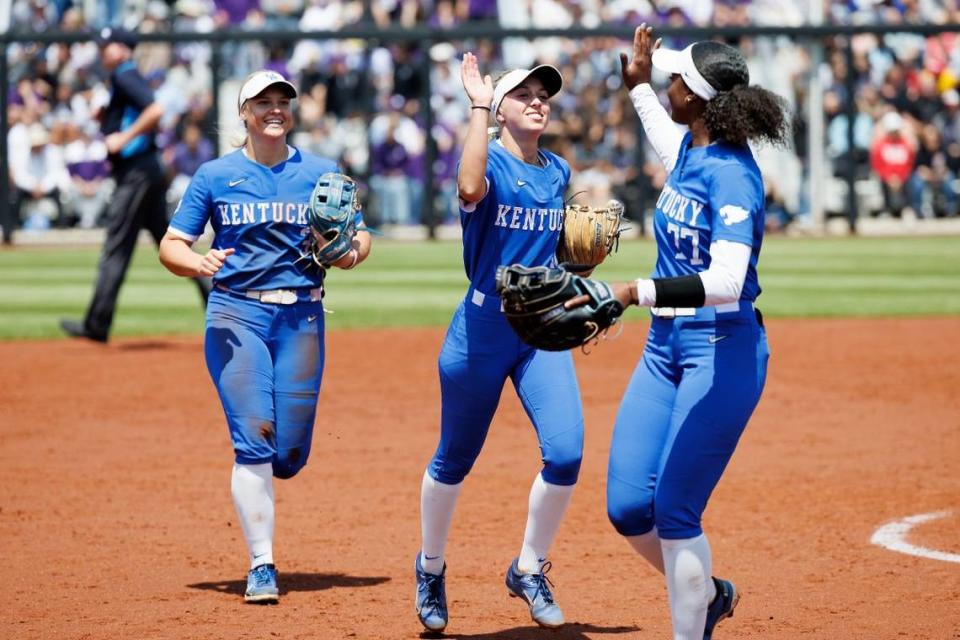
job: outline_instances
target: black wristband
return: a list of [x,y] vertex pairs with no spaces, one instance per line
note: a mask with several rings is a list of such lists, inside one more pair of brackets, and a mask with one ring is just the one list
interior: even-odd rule
[[700,275],[693,275],[668,278],[657,278],[653,279],[656,292],[656,307],[702,307],[705,303],[705,290]]
[[473,105],[472,104],[471,109],[482,109],[487,111],[491,111],[491,108],[487,106],[479,105]]

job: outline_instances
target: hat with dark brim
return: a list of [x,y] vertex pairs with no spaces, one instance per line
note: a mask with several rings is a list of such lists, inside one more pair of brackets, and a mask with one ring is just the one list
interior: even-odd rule
[[495,115],[504,96],[521,85],[530,77],[535,77],[540,80],[547,92],[548,97],[552,97],[562,89],[563,81],[560,73],[554,66],[543,64],[530,69],[514,69],[503,76],[498,82],[495,88],[491,108]]
[[749,73],[745,59],[737,48],[721,43],[710,41],[701,41],[690,45],[681,51],[661,48],[654,51],[652,55],[652,62],[655,67],[666,73],[680,75],[687,87],[696,95],[706,101],[713,99],[718,93],[730,90],[738,86],[745,86],[749,84]]

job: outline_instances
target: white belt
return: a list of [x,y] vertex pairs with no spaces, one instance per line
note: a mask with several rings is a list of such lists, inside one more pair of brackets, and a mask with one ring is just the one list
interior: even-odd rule
[[[290,305],[298,302],[298,294],[296,290],[286,289],[275,289],[273,290],[249,290],[245,291],[246,297],[258,300],[263,303]],[[320,301],[322,298],[322,286],[314,289],[309,290],[309,301]]]
[[[691,317],[696,315],[697,308],[652,307],[649,309],[653,315],[664,318],[685,317]],[[733,302],[716,305],[711,307],[715,313],[728,313],[740,311],[740,301]]]

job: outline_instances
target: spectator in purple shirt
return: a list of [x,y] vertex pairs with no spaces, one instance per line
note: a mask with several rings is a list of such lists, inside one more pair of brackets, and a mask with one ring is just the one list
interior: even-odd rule
[[497,7],[497,0],[457,0],[457,4],[456,8],[458,17],[461,21],[492,20],[496,20],[498,16]]
[[243,24],[250,12],[261,9],[259,0],[213,0],[216,7],[216,18],[217,24],[234,27]]
[[382,223],[395,224],[409,224],[412,220],[412,201],[410,187],[410,179],[407,174],[410,164],[410,157],[405,146],[396,138],[396,114],[392,114],[384,139],[378,144],[374,144],[371,150],[371,170],[370,184],[384,216]]
[[457,142],[456,133],[454,129],[445,122],[436,122],[433,127],[432,136],[436,144],[436,156],[434,164],[434,174],[437,187],[436,195],[437,199],[436,211],[441,223],[457,222],[459,209],[456,191],[456,170],[460,152]]
[[68,126],[67,141],[64,151],[64,157],[70,177],[70,201],[81,228],[92,228],[96,226],[106,209],[107,203],[113,190],[113,185],[109,178],[109,167],[107,161],[107,149],[95,122],[90,122],[84,128],[74,125]]
[[164,151],[164,159],[167,166],[171,182],[167,194],[167,200],[169,208],[175,208],[191,179],[201,164],[213,159],[215,155],[215,149],[211,141],[203,137],[200,127],[195,122],[186,122],[179,142]]

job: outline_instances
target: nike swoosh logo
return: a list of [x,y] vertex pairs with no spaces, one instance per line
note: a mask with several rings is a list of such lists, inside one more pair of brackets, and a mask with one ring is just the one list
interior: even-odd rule
[[311,315],[307,317],[307,322],[313,322],[316,320],[317,316],[315,315]]
[[714,335],[708,337],[708,341],[710,344],[714,344],[730,336],[726,335]]
[[434,556],[432,557],[425,554],[424,557],[424,559],[429,560],[434,560],[439,558],[439,556]]
[[524,186],[526,183],[526,181],[524,181],[518,178],[517,181],[517,186],[520,187]]
[[240,179],[232,180],[228,182],[228,187],[233,187],[245,181],[246,179],[247,178],[242,178]]

